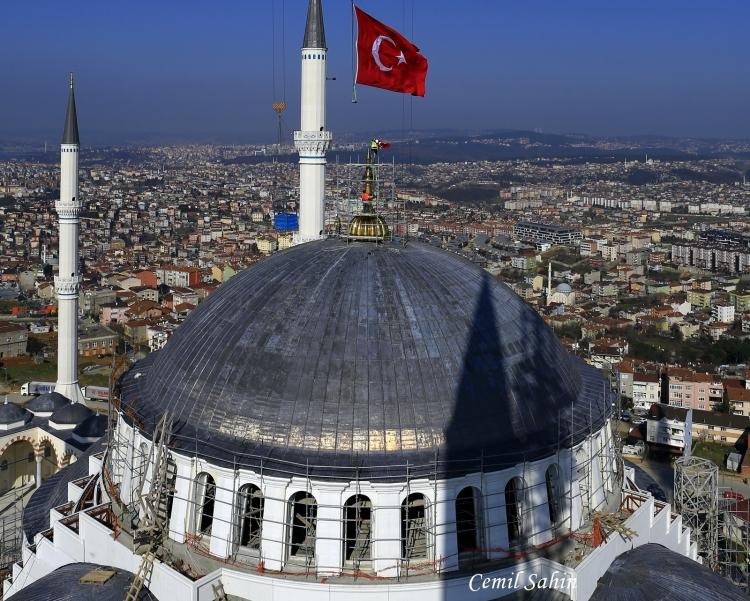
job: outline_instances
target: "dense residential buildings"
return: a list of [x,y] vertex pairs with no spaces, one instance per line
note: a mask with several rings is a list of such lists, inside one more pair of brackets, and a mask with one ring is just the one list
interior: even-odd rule
[[677,407],[707,410],[723,402],[723,383],[719,376],[707,373],[696,372],[687,368],[669,367],[666,374],[667,382],[667,391],[666,400],[669,405]]
[[734,322],[735,318],[735,306],[727,302],[715,302],[711,308],[712,314],[712,319],[717,322],[730,324]]
[[661,396],[661,379],[657,374],[645,373],[636,373],[632,375],[632,399],[635,408],[646,409],[650,408],[652,404],[660,402]]
[[650,407],[647,415],[646,442],[679,455],[696,441],[715,443],[729,447],[747,436],[750,425],[745,417],[688,408],[675,407],[663,404],[655,403]]
[[581,239],[581,231],[574,227],[551,224],[527,222],[519,222],[514,227],[514,235],[521,240],[528,241],[538,244],[571,244],[576,241]]
[[79,355],[83,357],[97,357],[110,356],[116,352],[116,346],[119,339],[119,335],[108,327],[94,323],[89,324],[83,324],[79,327],[78,342]]
[[657,403],[651,406],[649,410],[646,429],[646,442],[657,447],[665,448],[670,451],[681,454],[686,447],[690,447],[692,443],[692,420],[693,412],[691,408],[678,408]]
[[25,325],[5,323],[0,323],[0,359],[5,358],[18,357],[26,354],[28,335],[28,331]]

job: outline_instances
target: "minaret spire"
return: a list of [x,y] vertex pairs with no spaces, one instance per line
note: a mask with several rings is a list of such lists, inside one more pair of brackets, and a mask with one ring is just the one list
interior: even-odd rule
[[294,133],[295,146],[299,154],[300,178],[299,230],[296,240],[299,243],[321,238],[324,233],[325,215],[325,176],[326,152],[330,146],[332,137],[330,132],[326,130],[326,75],[327,53],[324,30],[321,0],[309,0],[305,32],[301,54],[301,117],[300,130]]
[[79,137],[74,89],[74,76],[72,72],[69,74],[70,88],[63,135],[62,144],[68,144],[79,145]]
[[81,203],[78,192],[78,169],[79,139],[74,90],[73,74],[71,72],[68,103],[61,149],[60,180],[60,198],[55,204],[59,226],[59,271],[55,279],[55,289],[58,301],[58,325],[57,380],[54,390],[74,402],[85,402],[78,381],[78,306],[80,282],[79,265],[79,236]]
[[324,29],[322,11],[321,0],[309,0],[305,33],[302,47],[307,48],[326,49],[325,33]]

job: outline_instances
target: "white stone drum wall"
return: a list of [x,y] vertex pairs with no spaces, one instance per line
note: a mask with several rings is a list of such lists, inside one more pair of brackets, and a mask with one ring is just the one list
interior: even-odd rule
[[[424,479],[407,482],[342,482],[307,480],[303,478],[261,475],[251,470],[220,467],[205,460],[172,453],[177,469],[176,493],[169,526],[171,538],[180,544],[190,537],[194,511],[195,477],[202,472],[210,474],[217,486],[212,532],[202,543],[216,558],[233,557],[238,525],[238,490],[247,483],[257,486],[265,498],[260,550],[256,559],[269,571],[281,571],[287,566],[287,543],[289,535],[288,499],[297,492],[306,491],[314,496],[318,505],[314,570],[321,576],[334,576],[349,569],[343,558],[343,508],[347,499],[356,494],[366,495],[372,502],[372,527],[371,562],[366,570],[382,577],[396,577],[402,568],[401,553],[401,504],[410,493],[423,493],[429,508],[427,512],[429,557],[419,562],[432,564],[434,572],[449,572],[458,569],[458,547],[456,531],[456,497],[467,485],[477,488],[482,494],[481,540],[484,554],[491,559],[502,559],[510,554],[505,501],[505,486],[513,477],[521,477],[526,484],[524,522],[528,545],[534,546],[547,544],[572,524],[575,530],[588,516],[583,515],[579,484],[574,480],[576,472],[575,451],[584,448],[591,473],[591,510],[600,509],[615,478],[615,465],[609,425],[575,447],[573,454],[568,448],[542,460],[487,474],[475,474],[439,481]],[[560,472],[561,524],[553,525],[550,520],[545,471],[552,464],[557,464]],[[120,451],[137,463],[141,445],[151,443],[120,419],[117,431],[121,442]],[[138,483],[122,481],[121,491],[135,491]],[[114,473],[126,475],[132,470],[116,469]]]

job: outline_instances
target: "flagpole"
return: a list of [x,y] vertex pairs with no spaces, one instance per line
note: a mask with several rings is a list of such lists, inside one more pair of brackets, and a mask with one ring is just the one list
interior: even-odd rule
[[354,0],[351,1],[352,12],[351,33],[352,49],[352,103],[357,103],[356,82],[356,54],[357,50],[356,46],[355,27],[355,20],[356,16]]

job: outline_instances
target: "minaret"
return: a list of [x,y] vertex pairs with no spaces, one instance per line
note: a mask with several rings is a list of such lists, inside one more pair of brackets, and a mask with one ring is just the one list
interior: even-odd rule
[[300,130],[294,133],[295,146],[299,154],[300,172],[300,197],[298,242],[305,242],[322,237],[324,228],[326,152],[330,146],[332,137],[330,132],[326,130],[326,60],[327,52],[323,22],[321,0],[309,0],[305,33],[301,53],[301,121]]
[[61,152],[60,199],[55,203],[59,224],[59,273],[55,278],[55,286],[58,302],[58,370],[55,391],[65,396],[73,402],[85,402],[78,382],[78,309],[80,278],[78,241],[80,221],[79,216],[81,205],[78,193],[78,168],[79,138],[74,91],[73,75],[71,72],[69,96]]
[[548,305],[551,303],[552,289],[552,261],[550,260],[548,264],[547,292],[546,304]]

